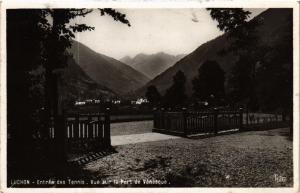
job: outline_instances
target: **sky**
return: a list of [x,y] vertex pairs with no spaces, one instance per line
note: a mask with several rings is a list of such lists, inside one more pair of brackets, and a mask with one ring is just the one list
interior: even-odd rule
[[[204,9],[189,9],[187,8],[183,9],[116,9],[125,14],[131,25],[131,27],[115,21],[109,16],[100,16],[98,9],[84,17],[78,17],[75,22],[78,23],[85,23],[88,25],[95,27],[95,30],[78,33],[76,35],[76,40],[86,45],[95,51],[117,59],[127,56],[133,57],[139,53],[150,54],[154,54],[159,52],[163,52],[174,55],[190,53],[204,43],[215,38],[223,33],[217,27],[217,22],[212,20],[209,14],[209,12]],[[249,9],[252,13],[251,17],[254,17],[266,9]]]

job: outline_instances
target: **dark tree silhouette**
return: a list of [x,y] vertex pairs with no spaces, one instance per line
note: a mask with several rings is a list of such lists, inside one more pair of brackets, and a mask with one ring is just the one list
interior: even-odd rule
[[156,87],[157,86],[152,85],[148,87],[145,95],[147,99],[150,103],[152,106],[156,106],[160,104],[161,100],[161,96]]
[[237,53],[239,57],[234,67],[229,80],[230,94],[230,98],[236,103],[238,102],[246,105],[250,108],[270,111],[271,110],[281,110],[292,113],[292,74],[293,74],[292,33],[293,25],[292,10],[289,11],[286,22],[284,34],[284,37],[279,44],[268,46],[267,47],[259,43],[256,31],[257,26],[264,22],[258,18],[250,21],[247,20],[251,13],[242,9],[209,9],[212,18],[218,21],[218,25],[219,29],[227,33],[232,44],[227,51],[233,51]]
[[231,102],[236,103],[242,102],[243,103],[248,104],[250,100],[250,99],[254,93],[254,80],[252,70],[252,63],[250,62],[254,62],[246,59],[250,59],[245,56],[240,56],[237,62],[236,62],[232,72],[231,71],[231,76],[229,79],[229,86],[230,84],[229,93],[229,97]]
[[196,99],[203,101],[211,101],[212,97],[214,99],[214,103],[219,103],[224,97],[224,80],[225,82],[224,72],[216,61],[205,61],[201,66],[198,71],[199,72],[197,77],[193,79],[192,83],[194,92],[193,94]]
[[44,40],[47,29],[47,22],[44,17],[45,13],[41,10],[7,10],[7,113],[7,117],[8,149],[7,148],[8,163],[14,165],[13,169],[8,168],[8,174],[13,175],[12,171],[18,175],[20,171],[26,173],[35,167],[35,162],[30,159],[35,159],[36,153],[34,150],[34,140],[32,140],[36,130],[39,126],[42,127],[42,121],[39,117],[41,109],[44,105],[45,100],[43,90],[39,88],[43,86],[44,79],[42,71],[40,68],[44,63],[44,59],[41,53],[42,47],[40,43]]
[[248,51],[248,47],[253,45],[257,39],[256,33],[256,27],[262,22],[258,19],[249,21],[248,20],[250,16],[251,12],[243,10],[242,8],[208,8],[207,10],[209,11],[212,18],[218,22],[217,27],[222,31],[227,32],[227,37],[231,40],[231,44],[227,51],[236,51],[243,52],[245,48]]
[[185,88],[186,78],[184,73],[180,70],[173,76],[173,85],[167,90],[165,95],[164,98],[164,105],[167,107],[176,108],[174,107],[179,107],[183,106],[187,98],[186,94],[185,93]]
[[238,59],[234,66],[229,79],[229,97],[232,103],[238,104],[237,103],[245,105],[249,107],[257,108],[257,99],[254,86],[255,86],[255,66],[258,60],[258,56],[261,56],[260,51],[263,50],[258,48],[258,39],[256,31],[257,27],[261,22],[259,19],[248,21],[251,13],[240,8],[212,8],[209,9],[211,17],[218,22],[218,28],[223,31],[227,33],[227,37],[230,41],[230,45],[227,49],[222,52],[234,52],[238,55]]
[[293,46],[293,22],[292,11],[290,11],[288,16],[286,20],[286,29],[283,34],[283,38],[280,42],[276,47],[272,46],[267,49],[268,51],[260,62],[257,72],[256,81],[262,83],[256,86],[256,90],[259,101],[260,106],[265,110],[271,111],[278,110],[284,111],[292,117],[293,107]]

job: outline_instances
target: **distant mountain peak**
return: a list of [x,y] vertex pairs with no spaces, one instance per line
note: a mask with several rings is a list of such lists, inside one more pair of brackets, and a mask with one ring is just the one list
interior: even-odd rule
[[127,55],[127,56],[122,57],[120,60],[120,61],[125,60],[131,60],[132,58],[131,57]]
[[[157,52],[156,55],[172,55],[167,53],[166,53],[162,51],[161,52]],[[151,54],[154,55],[156,54]]]
[[181,59],[184,55],[180,54],[175,56],[162,51],[153,54],[149,54],[141,53],[137,54],[136,56],[132,58],[128,56],[123,57],[120,61],[124,62],[138,71],[144,74],[149,78],[153,78],[158,75],[171,66]]

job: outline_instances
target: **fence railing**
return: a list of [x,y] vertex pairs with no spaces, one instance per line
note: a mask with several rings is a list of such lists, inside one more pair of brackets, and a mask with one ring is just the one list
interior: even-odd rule
[[[50,120],[50,124],[48,130],[48,135],[47,139],[51,142],[55,142],[56,138],[62,137],[66,140],[62,145],[65,150],[71,152],[86,151],[101,150],[111,146],[110,123],[110,117],[109,110],[104,113],[92,114],[73,114],[65,115],[64,120],[64,128],[65,128],[64,132],[55,131],[54,122],[53,118]],[[64,136],[58,136],[62,134]]]
[[201,111],[203,112],[188,111],[185,109],[179,112],[165,111],[161,109],[154,112],[154,131],[165,133],[169,133],[177,135],[181,135],[186,136],[196,134],[216,134],[229,131],[239,131],[253,129],[268,129],[281,127],[287,125],[287,123],[284,119],[282,115],[273,114],[251,113],[245,113],[241,107],[239,110],[221,110],[215,109],[212,111]]
[[270,129],[289,126],[289,117],[287,117],[281,114],[275,113],[244,113],[244,117],[243,122],[245,129],[253,130],[256,129]]

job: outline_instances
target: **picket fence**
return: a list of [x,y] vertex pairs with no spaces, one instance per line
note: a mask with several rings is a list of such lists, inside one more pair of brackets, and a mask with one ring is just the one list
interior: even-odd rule
[[63,126],[60,128],[65,128],[63,132],[56,131],[54,125],[54,120],[51,118],[50,123],[47,133],[47,139],[50,143],[54,143],[59,138],[64,138],[63,143],[60,145],[68,152],[78,152],[97,151],[104,150],[111,147],[110,120],[110,114],[108,109],[105,113],[89,114],[68,114],[64,116],[63,121]]
[[236,110],[221,110],[215,109],[211,111],[187,111],[185,108],[181,111],[167,111],[163,109],[160,109],[154,112],[154,127],[153,131],[156,132],[167,133],[176,135],[187,136],[198,134],[216,134],[223,133],[231,131],[243,131],[257,129],[268,129],[281,127],[286,125],[286,121],[283,119],[282,115],[274,114],[250,113],[245,113],[241,107],[240,109]]

